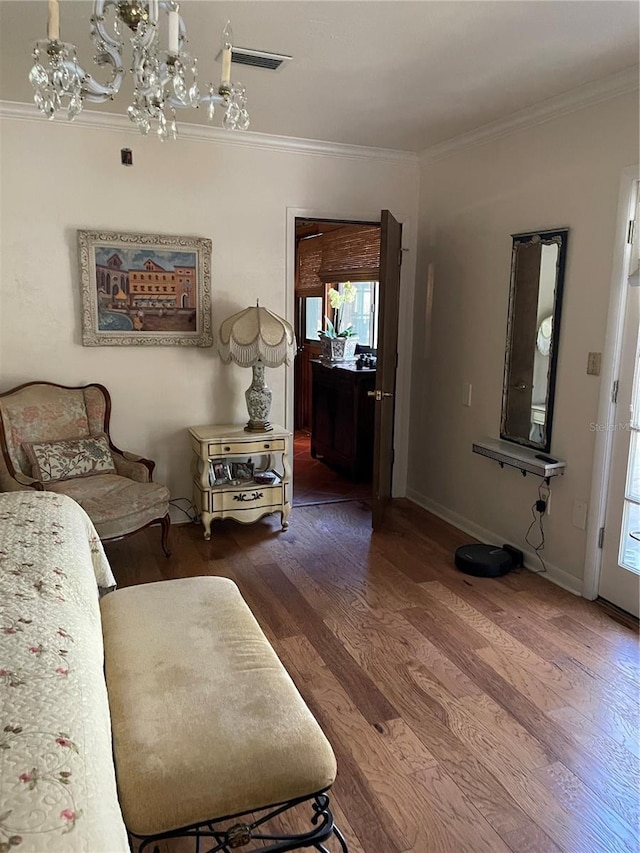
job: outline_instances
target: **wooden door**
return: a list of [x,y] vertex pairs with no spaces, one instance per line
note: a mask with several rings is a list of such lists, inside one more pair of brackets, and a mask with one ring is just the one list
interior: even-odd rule
[[395,402],[400,287],[400,272],[402,259],[401,240],[401,224],[396,221],[389,211],[381,211],[381,230],[378,331],[376,390],[372,393],[376,400],[373,473],[372,524],[374,530],[379,530],[383,526],[387,507],[391,499],[392,481]]

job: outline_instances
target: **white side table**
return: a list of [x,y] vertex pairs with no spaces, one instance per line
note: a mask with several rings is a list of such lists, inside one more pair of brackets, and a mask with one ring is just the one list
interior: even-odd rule
[[[205,540],[211,539],[211,522],[215,519],[232,518],[242,523],[252,523],[271,513],[280,512],[282,521],[282,529],[286,531],[291,510],[291,493],[290,432],[275,424],[270,432],[248,432],[240,425],[204,425],[189,428],[193,453],[193,501],[202,520]],[[211,473],[212,463],[218,461],[230,465],[234,462],[247,462],[250,458],[255,467],[255,471],[272,471],[276,476],[274,482],[267,485],[245,480],[238,484],[226,483],[215,485]]]

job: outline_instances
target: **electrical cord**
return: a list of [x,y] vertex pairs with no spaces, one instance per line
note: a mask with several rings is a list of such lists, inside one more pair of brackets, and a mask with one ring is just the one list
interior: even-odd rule
[[[531,508],[533,519],[527,530],[524,538],[526,543],[533,549],[541,564],[541,570],[531,570],[535,573],[546,573],[547,569],[543,558],[540,553],[544,548],[545,542],[544,523],[543,521],[550,495],[550,488],[543,480],[538,488],[538,497]],[[536,544],[529,538],[536,524],[538,528],[539,538],[538,544]]]
[[[169,505],[186,515],[190,522],[194,523],[197,522],[198,518],[197,512],[192,502],[187,498],[177,498],[169,501]],[[180,501],[188,503],[189,507],[186,509],[179,505]]]

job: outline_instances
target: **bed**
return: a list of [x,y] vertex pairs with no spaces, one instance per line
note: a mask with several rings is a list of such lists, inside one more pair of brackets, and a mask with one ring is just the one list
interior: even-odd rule
[[72,498],[50,492],[14,492],[0,494],[0,851],[81,851],[117,853],[130,850],[118,802],[112,753],[110,716],[103,670],[103,648],[98,591],[113,588],[115,582],[100,541],[88,516]]

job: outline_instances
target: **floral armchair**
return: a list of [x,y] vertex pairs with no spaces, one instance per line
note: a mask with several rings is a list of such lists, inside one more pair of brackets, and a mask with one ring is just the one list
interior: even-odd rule
[[99,384],[71,387],[45,382],[31,382],[0,394],[0,491],[32,489],[66,494],[78,502],[88,514],[103,542],[118,539],[152,525],[161,525],[161,544],[166,555],[170,556],[169,543],[170,521],[168,488],[151,481],[155,462],[118,449],[111,440],[109,433],[111,402],[107,389]]

